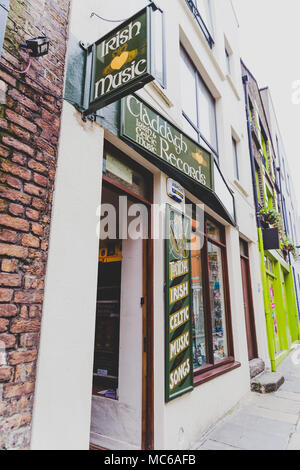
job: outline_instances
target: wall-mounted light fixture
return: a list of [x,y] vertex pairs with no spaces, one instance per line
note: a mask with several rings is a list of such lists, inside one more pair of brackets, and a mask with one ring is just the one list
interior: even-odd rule
[[37,37],[26,40],[26,43],[21,46],[23,48],[29,49],[30,51],[30,56],[33,57],[40,57],[45,55],[48,54],[50,41],[46,36],[40,36],[42,37]]

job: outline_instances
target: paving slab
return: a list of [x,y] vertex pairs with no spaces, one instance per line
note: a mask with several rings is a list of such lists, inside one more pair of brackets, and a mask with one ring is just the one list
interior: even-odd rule
[[235,450],[236,451],[241,449],[238,449],[238,448],[224,444],[223,443],[211,440],[207,440],[200,446],[198,450],[227,450],[227,451],[231,450]]
[[288,377],[285,381],[281,388],[282,391],[286,391],[294,393],[299,393],[300,389],[300,378],[294,378]]
[[288,445],[287,450],[300,450],[300,433],[294,433],[291,438]]
[[299,415],[297,414],[286,413],[265,408],[256,406],[246,406],[243,411],[248,414],[249,414],[272,420],[279,421],[295,425],[298,423],[299,419]]
[[283,436],[276,435],[263,432],[258,429],[250,428],[235,424],[228,423],[224,423],[209,435],[209,439],[216,441],[245,450],[283,450],[287,447],[289,440],[289,435]]
[[277,421],[273,419],[267,418],[253,414],[247,414],[244,410],[241,412],[236,414],[229,419],[228,423],[237,425],[241,426],[244,430],[258,430],[261,432],[272,435],[281,436],[291,435],[290,434],[295,431],[295,424],[293,424],[281,421]]
[[284,398],[290,400],[300,402],[300,389],[298,393],[291,392],[280,390],[276,392],[275,392],[273,396],[280,398]]
[[277,397],[273,395],[257,395],[255,402],[256,406],[262,407],[264,408],[287,413],[296,414],[300,413],[300,402],[298,402],[282,398]]

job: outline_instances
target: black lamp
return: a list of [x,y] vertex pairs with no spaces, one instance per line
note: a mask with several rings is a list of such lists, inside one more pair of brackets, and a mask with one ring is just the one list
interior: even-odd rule
[[26,40],[26,43],[22,45],[23,48],[30,49],[30,56],[33,57],[40,57],[45,55],[48,54],[50,41],[46,36],[40,36],[42,37],[37,37]]

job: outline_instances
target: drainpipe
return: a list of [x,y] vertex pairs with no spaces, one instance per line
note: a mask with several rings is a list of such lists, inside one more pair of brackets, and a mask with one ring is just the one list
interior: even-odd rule
[[242,77],[244,88],[246,108],[247,125],[248,133],[248,138],[250,158],[251,163],[252,181],[254,200],[255,205],[256,217],[257,227],[261,229],[261,222],[259,212],[259,204],[258,199],[256,182],[255,165],[253,147],[251,133],[251,126],[249,106],[248,85],[248,77],[249,76],[245,75]]

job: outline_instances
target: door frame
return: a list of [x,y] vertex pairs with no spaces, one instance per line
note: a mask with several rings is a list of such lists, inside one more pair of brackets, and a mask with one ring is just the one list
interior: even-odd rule
[[[148,240],[144,240],[143,247],[143,297],[141,301],[143,320],[143,358],[142,369],[143,373],[142,382],[142,420],[141,425],[142,443],[141,450],[154,450],[154,356],[153,352],[154,342],[154,326],[153,303],[153,241],[151,236],[152,230],[152,223],[151,212],[153,197],[153,176],[149,186],[150,191],[149,198],[151,200],[147,200],[103,174],[102,179],[103,184],[114,188],[118,193],[127,195],[135,201],[144,204],[148,210]],[[126,155],[136,166],[140,167],[140,165]],[[115,149],[117,154],[123,153],[118,149]]]
[[[248,296],[249,306],[250,330],[251,340],[254,354],[254,358],[258,358],[258,348],[255,319],[253,298],[252,291],[251,272],[250,267],[249,248],[248,244],[244,239],[240,239],[244,245],[246,249],[246,254],[242,254],[240,251],[240,262],[244,262],[246,275],[247,279],[246,280],[246,286]],[[248,357],[249,355],[248,338],[248,334],[246,330],[247,337],[247,341]],[[241,263],[242,282],[244,284],[243,276],[242,269],[242,265]],[[243,298],[244,296],[244,285],[243,286]],[[246,314],[244,306],[244,315]]]

